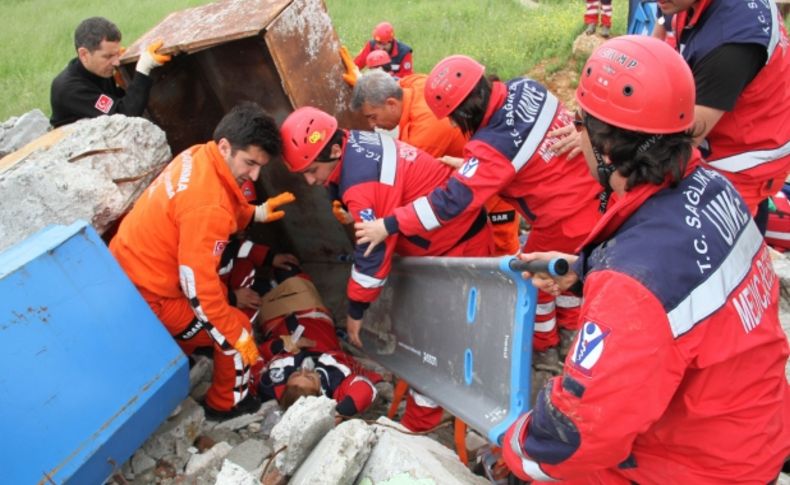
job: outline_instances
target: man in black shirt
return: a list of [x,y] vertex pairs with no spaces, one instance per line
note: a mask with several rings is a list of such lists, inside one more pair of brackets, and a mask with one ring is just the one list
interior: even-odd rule
[[142,51],[136,67],[137,72],[125,91],[116,85],[113,75],[121,54],[121,33],[115,24],[102,17],[93,17],[82,21],[75,31],[75,45],[77,57],[71,60],[65,69],[54,79],[51,88],[52,124],[55,128],[81,119],[95,117],[106,114],[124,114],[128,116],[141,116],[146,106],[152,84],[149,74],[152,69],[170,60],[170,56],[157,54],[155,50],[162,46],[162,41],[155,42]]

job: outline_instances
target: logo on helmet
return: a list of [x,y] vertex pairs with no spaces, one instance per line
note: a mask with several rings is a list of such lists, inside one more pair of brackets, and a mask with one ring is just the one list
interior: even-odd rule
[[612,61],[623,66],[624,67],[629,70],[635,69],[639,64],[637,60],[632,58],[625,54],[615,49],[609,48],[604,48],[599,51],[599,56]]
[[308,141],[310,144],[314,144],[320,142],[323,138],[324,137],[323,133],[318,131],[313,131],[308,137]]

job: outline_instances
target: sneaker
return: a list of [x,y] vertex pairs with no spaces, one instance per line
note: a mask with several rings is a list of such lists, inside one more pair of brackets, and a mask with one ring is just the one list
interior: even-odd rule
[[587,24],[587,26],[583,33],[586,35],[591,35],[595,33],[596,29],[596,25],[594,24]]
[[600,35],[604,38],[609,38],[611,34],[610,33],[610,28],[606,26],[602,26],[600,30]]
[[205,418],[214,421],[223,421],[237,417],[246,414],[251,414],[256,412],[260,409],[262,402],[250,392],[245,398],[230,410],[223,411],[217,410],[209,406],[205,401],[202,403],[205,413]]

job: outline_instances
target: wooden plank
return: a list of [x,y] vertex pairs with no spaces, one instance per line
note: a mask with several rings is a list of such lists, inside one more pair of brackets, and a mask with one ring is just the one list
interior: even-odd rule
[[258,35],[292,0],[226,0],[172,13],[156,26],[134,42],[126,51],[120,60],[122,64],[134,62],[138,59],[141,49],[158,39],[162,39],[164,44],[160,51],[165,54],[191,53],[230,41]]

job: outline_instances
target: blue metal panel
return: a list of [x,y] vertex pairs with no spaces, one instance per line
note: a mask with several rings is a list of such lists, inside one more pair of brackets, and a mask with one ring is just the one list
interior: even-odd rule
[[86,222],[78,222],[68,226],[50,226],[0,254],[0,353],[3,363],[0,373],[0,471],[4,483],[48,483],[100,484],[135,451],[185,397],[189,388],[187,360],[111,255],[106,246]]
[[396,259],[382,294],[366,313],[361,337],[368,355],[489,439],[496,444],[511,424],[530,407],[532,338],[537,290],[507,265],[513,258],[474,258],[410,257]]

